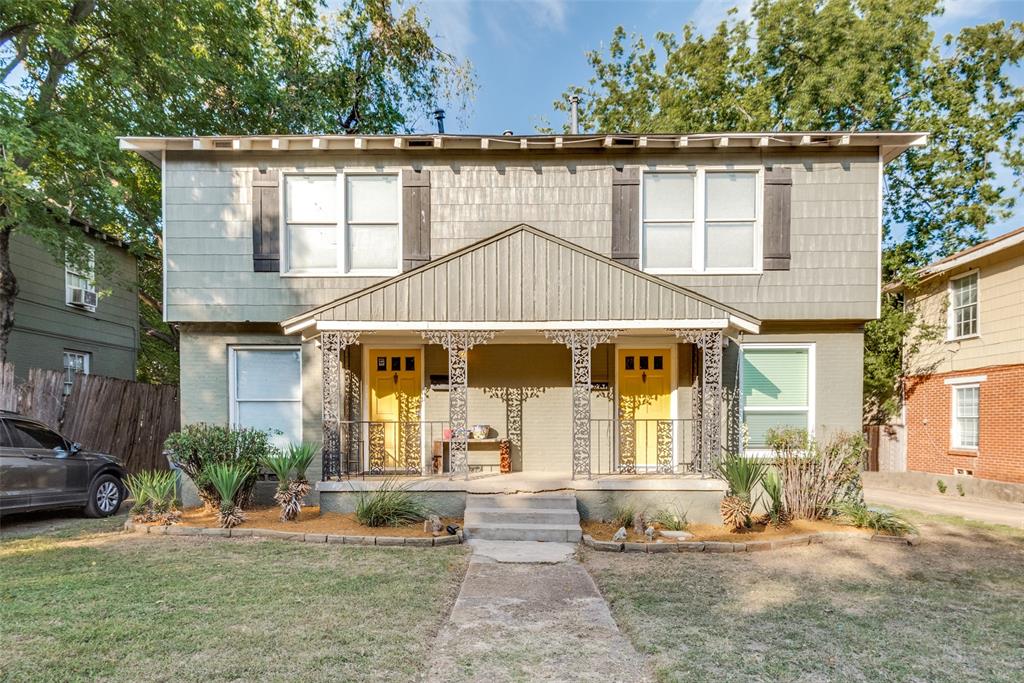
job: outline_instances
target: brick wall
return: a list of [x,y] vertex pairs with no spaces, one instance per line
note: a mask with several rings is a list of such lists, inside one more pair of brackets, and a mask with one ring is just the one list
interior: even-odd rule
[[[951,475],[957,467],[972,470],[975,477],[1000,481],[1024,483],[1024,439],[1021,435],[1024,424],[1024,365],[1005,365],[948,373],[909,377],[905,379],[907,442],[907,466],[909,470]],[[952,449],[951,432],[953,386],[945,383],[948,378],[985,375],[986,379],[980,383],[979,428],[979,448],[975,451]]]

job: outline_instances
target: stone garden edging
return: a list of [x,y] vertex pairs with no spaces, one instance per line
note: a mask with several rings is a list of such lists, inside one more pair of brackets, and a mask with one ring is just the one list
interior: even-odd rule
[[143,534],[182,536],[228,537],[254,537],[310,543],[320,543],[387,546],[436,547],[463,544],[463,533],[460,528],[456,534],[436,537],[370,536],[363,536],[317,533],[294,532],[256,528],[231,528],[233,529],[173,525],[169,526],[137,524],[128,519],[124,527],[127,532]]
[[661,543],[602,541],[595,540],[591,535],[584,535],[582,541],[583,545],[594,550],[604,552],[659,553],[687,552],[728,553],[770,551],[791,547],[819,544],[830,538],[854,538],[887,543],[912,546],[918,545],[920,538],[916,535],[901,537],[876,534],[869,536],[860,533],[836,531],[802,535],[770,541],[731,542],[715,541],[685,541]]

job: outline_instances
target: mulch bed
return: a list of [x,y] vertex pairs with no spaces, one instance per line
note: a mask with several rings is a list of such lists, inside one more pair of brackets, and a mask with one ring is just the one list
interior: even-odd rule
[[[694,535],[686,541],[716,541],[739,543],[784,540],[788,537],[838,531],[871,536],[871,531],[824,520],[813,521],[807,520],[795,520],[781,527],[767,526],[757,523],[752,529],[736,532],[723,525],[697,524],[690,524],[687,531]],[[584,533],[599,541],[610,541],[619,527],[616,523],[583,520],[581,524]],[[646,536],[642,534],[634,534],[632,528],[627,528],[626,542],[646,542]],[[655,539],[660,539],[666,542],[674,542],[675,540],[655,534]]]
[[[280,520],[280,508],[272,507],[244,510],[245,520],[237,529],[253,528],[300,533],[329,534],[352,536],[432,537],[431,532],[424,532],[422,523],[399,527],[370,527],[360,524],[353,514],[327,512],[321,513],[318,506],[303,507],[297,520],[285,522]],[[184,511],[176,526],[211,528],[219,527],[216,513],[203,508],[192,508]],[[440,518],[443,525],[462,526],[462,518]],[[147,526],[158,526],[154,523]]]

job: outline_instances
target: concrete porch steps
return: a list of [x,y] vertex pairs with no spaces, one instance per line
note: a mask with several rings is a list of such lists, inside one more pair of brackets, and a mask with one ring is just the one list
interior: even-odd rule
[[464,523],[466,537],[487,540],[567,542],[580,542],[582,535],[574,492],[554,494],[500,494],[490,495],[470,494],[467,498]]

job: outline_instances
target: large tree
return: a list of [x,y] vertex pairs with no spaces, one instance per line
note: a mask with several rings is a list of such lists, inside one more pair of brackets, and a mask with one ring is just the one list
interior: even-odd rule
[[140,299],[144,331],[139,376],[156,381],[175,381],[177,332],[162,322],[160,294],[161,223],[159,175],[139,158],[118,151],[116,136],[347,132],[386,133],[410,130],[421,116],[444,100],[463,106],[471,89],[469,69],[435,47],[425,20],[413,9],[385,0],[346,0],[339,11],[329,11],[317,0],[6,0],[0,6],[0,306],[0,361],[4,361],[18,288],[8,256],[12,232],[28,232],[51,248],[55,258],[79,259],[83,255],[81,232],[69,227],[73,218],[130,242],[140,258]]
[[[928,22],[943,12],[939,0],[755,0],[748,21],[733,14],[707,36],[686,24],[679,33],[657,33],[658,49],[648,47],[643,39],[616,28],[607,51],[587,54],[594,73],[587,86],[572,86],[554,106],[565,111],[571,95],[582,95],[581,123],[593,129],[649,132],[769,130],[920,130],[932,133],[927,148],[910,150],[886,168],[884,198],[885,279],[906,278],[917,266],[980,241],[990,225],[1011,215],[1024,166],[1024,89],[1012,82],[1011,73],[1024,57],[1024,22],[996,22],[970,27],[937,40]],[[869,418],[883,418],[895,408],[904,334],[914,321],[895,301],[885,300],[882,319],[868,324],[866,339],[865,398]],[[1014,187],[1003,187],[996,178],[999,164],[1012,169]]]

